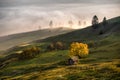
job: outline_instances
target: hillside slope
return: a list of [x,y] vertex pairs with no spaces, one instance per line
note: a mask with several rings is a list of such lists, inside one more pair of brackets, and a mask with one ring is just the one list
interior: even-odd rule
[[[99,27],[100,28],[93,30],[91,26],[88,27],[81,30],[80,28],[80,30],[76,30],[68,33],[57,36],[51,37],[41,40],[37,40],[36,42],[41,42],[41,41],[45,42],[58,41],[70,42],[75,41],[80,41],[95,40],[99,40],[110,35],[114,34],[115,33],[119,34],[120,30],[120,15],[119,17],[113,18],[107,21],[108,23],[104,28],[100,22]],[[100,33],[101,29],[103,32],[103,33],[101,36]]]
[[[60,41],[64,41],[64,42],[69,44],[69,42],[78,41],[82,40],[80,41],[87,43],[88,43],[90,52],[88,56],[79,60],[79,64],[75,65],[67,65],[67,61],[69,57],[69,50],[64,50],[46,51],[44,52],[39,54],[33,58],[32,59],[22,60],[16,60],[16,56],[14,54],[16,51],[17,50],[11,52],[14,53],[9,55],[8,56],[9,52],[8,53],[6,57],[1,57],[0,60],[0,69],[0,79],[3,80],[120,80],[120,32],[119,34],[120,28],[120,17],[119,17],[109,20],[109,25],[106,26],[106,28],[104,28],[104,34],[99,35],[99,31],[101,28],[101,27],[98,29],[93,31],[94,30],[90,27],[80,30],[75,31],[65,34],[41,40],[36,41],[37,43],[31,45],[36,46],[44,50],[46,49],[46,44],[50,44],[46,42]],[[20,47],[17,51],[17,53],[18,52],[22,50]],[[92,41],[92,46],[90,46],[90,41]]]
[[59,28],[53,29],[50,31],[50,29],[47,29],[35,31],[23,33],[11,35],[3,37],[0,37],[0,50],[6,50],[7,49],[15,46],[23,43],[27,43],[32,41],[40,39],[44,39],[48,37],[57,35],[66,33],[72,31],[72,29],[68,28],[61,28],[63,27]]

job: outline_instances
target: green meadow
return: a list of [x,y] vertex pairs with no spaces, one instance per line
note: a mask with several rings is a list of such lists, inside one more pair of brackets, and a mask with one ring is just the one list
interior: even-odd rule
[[[77,30],[72,31],[70,32],[55,36],[37,40],[34,41],[29,43],[30,45],[22,47],[21,46],[17,46],[4,52],[4,54],[1,53],[3,53],[1,50],[0,61],[0,80],[120,80],[120,17],[118,17],[108,20],[109,23],[104,29],[102,28],[101,27],[95,30],[93,30],[91,26],[88,27],[83,29]],[[87,57],[79,59],[79,63],[75,65],[68,65],[67,62],[69,58],[69,47],[72,42],[79,42],[88,44],[89,48],[89,54]],[[27,48],[32,47],[30,46],[35,46],[39,48],[40,48],[41,52],[33,58],[29,59],[22,60],[18,60],[15,54]],[[62,50],[56,50],[48,51],[46,50],[48,45],[53,42],[57,42],[55,41],[60,41],[64,43],[66,45],[66,49]],[[100,34],[100,29],[104,30],[104,34]],[[98,25],[101,26],[101,23]]]

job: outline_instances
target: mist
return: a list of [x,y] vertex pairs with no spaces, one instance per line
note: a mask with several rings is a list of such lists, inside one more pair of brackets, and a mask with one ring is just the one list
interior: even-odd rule
[[[85,0],[87,2],[85,2],[82,0],[77,0],[78,2],[78,3],[73,1],[73,0],[68,1],[68,0],[64,2],[56,2],[53,0],[44,0],[47,2],[39,2],[40,4],[37,4],[37,2],[31,2],[29,3],[25,2],[22,0],[24,2],[14,2],[17,0],[12,0],[13,2],[8,1],[10,0],[6,0],[0,3],[3,5],[0,8],[0,36],[3,36],[12,34],[25,32],[42,29],[51,28],[49,27],[49,23],[52,19],[53,23],[53,28],[62,27],[64,27],[76,29],[83,28],[87,26],[91,25],[92,16],[97,15],[100,21],[102,21],[103,17],[106,16],[108,20],[109,19],[118,16],[120,16],[120,11],[119,7],[120,4],[116,2],[119,2],[119,0],[114,0],[116,1],[115,3],[111,2],[108,4],[100,3],[94,0],[91,0],[95,2],[94,3],[90,2],[88,2]],[[69,26],[68,21],[71,20],[73,21],[73,27]],[[78,21],[81,21],[81,26],[78,26]],[[83,1],[82,3],[79,1]],[[8,5],[6,4],[7,2],[8,4]],[[86,22],[86,24],[83,23]],[[53,2],[50,2],[51,1]],[[33,3],[35,4],[32,4]]]

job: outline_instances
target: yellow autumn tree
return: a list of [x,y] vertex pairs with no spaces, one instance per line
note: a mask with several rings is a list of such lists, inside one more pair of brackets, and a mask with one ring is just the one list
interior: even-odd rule
[[73,42],[70,46],[70,51],[69,55],[72,57],[73,56],[78,56],[80,58],[86,57],[89,53],[88,45],[83,43]]

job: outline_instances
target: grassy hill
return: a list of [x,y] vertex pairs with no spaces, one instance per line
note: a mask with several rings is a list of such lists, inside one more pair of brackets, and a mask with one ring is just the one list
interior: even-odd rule
[[60,27],[62,28],[51,29],[53,30],[47,29],[41,30],[29,32],[17,34],[7,36],[3,37],[0,37],[0,50],[5,50],[13,47],[23,43],[27,43],[31,42],[35,40],[36,40],[40,39],[38,40],[42,39],[52,36],[53,36],[66,33],[72,31],[72,29],[68,28],[64,28]]
[[[22,47],[24,48],[19,47],[11,52],[7,52],[9,53],[5,56],[0,58],[0,64],[4,64],[6,65],[2,66],[0,65],[1,70],[0,71],[0,79],[7,80],[120,80],[120,32],[119,34],[120,28],[120,17],[117,17],[115,18],[108,20],[109,23],[105,28],[101,27],[103,25],[99,24],[99,29],[94,30],[90,27],[80,30],[72,31],[72,32],[56,36],[47,38],[42,40],[38,40],[31,43],[31,45],[26,46],[28,47]],[[89,54],[86,58],[83,58],[79,60],[79,64],[75,65],[67,65],[66,63],[69,57],[68,55],[69,51],[69,47],[65,50],[44,51],[45,48],[46,50],[46,46],[50,44],[51,42],[55,42],[56,41],[62,41],[69,46],[71,42],[77,41],[80,42],[87,43],[89,46],[90,53]],[[15,55],[13,55],[17,52],[21,51],[26,48],[32,46],[36,46],[42,49],[43,51],[39,55],[35,56],[35,58],[24,60],[17,60]],[[103,34],[99,34],[101,30],[105,30]]]
[[[98,40],[103,39],[103,38],[113,34],[116,33],[118,34],[120,31],[120,17],[118,17],[108,20],[108,24],[109,23],[107,26],[103,27],[101,23],[99,24],[99,28],[95,30],[91,29],[93,28],[91,27],[90,26],[81,30],[81,29],[73,31],[69,33],[57,36],[50,37],[42,40],[38,40],[37,42],[44,41],[42,42],[46,41],[44,42],[59,41],[69,42],[74,41],[85,41],[94,40]],[[102,30],[104,34],[103,35],[99,35],[99,34],[101,30]]]

